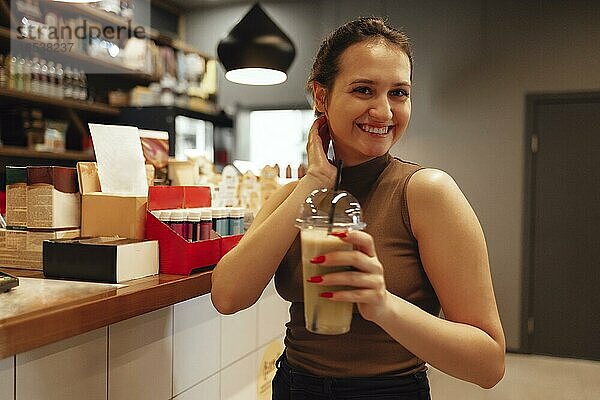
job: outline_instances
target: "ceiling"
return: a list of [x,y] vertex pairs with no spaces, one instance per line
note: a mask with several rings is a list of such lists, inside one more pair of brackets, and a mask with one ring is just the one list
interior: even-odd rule
[[[240,4],[254,4],[258,0],[170,0],[169,2],[173,4],[182,9],[190,10],[191,9],[205,7],[215,7],[227,5]],[[299,1],[297,0],[267,0],[271,3],[276,2],[286,2]]]

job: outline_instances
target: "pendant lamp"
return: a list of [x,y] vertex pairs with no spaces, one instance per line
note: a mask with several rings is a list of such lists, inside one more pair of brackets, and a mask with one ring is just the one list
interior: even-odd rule
[[272,85],[284,82],[287,78],[286,73],[295,57],[295,47],[290,39],[265,12],[259,3],[255,3],[249,11],[233,28],[226,37],[219,42],[217,52],[219,59],[226,71],[226,79],[236,83],[252,85]]

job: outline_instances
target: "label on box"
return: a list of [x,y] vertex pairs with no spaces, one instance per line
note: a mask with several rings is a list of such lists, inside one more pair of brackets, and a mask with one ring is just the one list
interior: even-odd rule
[[25,231],[11,230],[7,230],[5,235],[5,246],[7,250],[16,251],[25,251],[27,248],[27,232]]
[[59,228],[78,227],[80,224],[80,193],[67,193],[56,190],[51,184],[35,184],[27,187],[27,228]]
[[37,184],[27,187],[27,204],[28,208],[27,217],[27,226],[33,228],[52,227],[52,212],[53,186],[49,184]]
[[6,185],[6,221],[8,226],[21,227],[25,227],[27,224],[27,185],[24,183],[17,183],[15,184]]

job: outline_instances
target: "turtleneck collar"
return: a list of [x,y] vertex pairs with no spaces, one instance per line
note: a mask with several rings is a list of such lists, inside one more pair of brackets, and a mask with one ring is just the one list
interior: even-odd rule
[[359,202],[363,202],[373,186],[381,174],[390,162],[393,157],[388,153],[357,165],[349,167],[344,167],[342,170],[341,183],[340,185],[341,189],[347,190],[355,196]]

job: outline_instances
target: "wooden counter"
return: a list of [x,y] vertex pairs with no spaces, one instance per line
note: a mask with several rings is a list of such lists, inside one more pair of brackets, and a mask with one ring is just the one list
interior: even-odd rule
[[60,340],[187,300],[210,292],[211,284],[211,271],[201,272],[189,276],[161,274],[126,282],[121,285],[100,284],[49,279],[45,279],[40,271],[35,271],[0,268],[0,270],[20,277],[20,286],[6,293],[0,293],[0,359],[20,353]]

